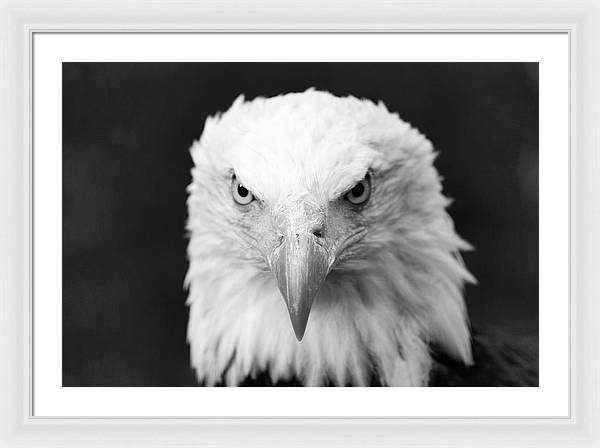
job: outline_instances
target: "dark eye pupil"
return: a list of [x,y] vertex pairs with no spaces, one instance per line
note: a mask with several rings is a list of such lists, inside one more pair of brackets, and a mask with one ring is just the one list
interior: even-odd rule
[[354,196],[359,197],[364,193],[365,189],[363,183],[359,183],[352,189],[352,193]]
[[238,195],[241,197],[246,197],[248,194],[248,190],[240,184],[237,188]]

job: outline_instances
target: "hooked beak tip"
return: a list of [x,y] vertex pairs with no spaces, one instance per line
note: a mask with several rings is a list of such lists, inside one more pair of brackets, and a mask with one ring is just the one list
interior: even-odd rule
[[304,336],[306,329],[309,317],[310,309],[301,315],[293,316],[290,312],[290,316],[295,336],[299,343],[301,342]]
[[294,330],[296,338],[299,343],[302,342],[303,337],[304,335],[304,331],[300,331]]

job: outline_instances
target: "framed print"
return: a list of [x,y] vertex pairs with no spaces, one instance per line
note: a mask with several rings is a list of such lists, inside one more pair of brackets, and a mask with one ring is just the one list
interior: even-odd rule
[[[33,290],[58,291],[39,304],[34,300],[33,415],[207,416],[310,417],[312,401],[323,401],[318,416],[568,416],[568,368],[566,300],[538,300],[539,291],[561,291],[568,298],[568,273],[560,264],[567,259],[568,173],[568,35],[557,33],[521,35],[321,34],[277,34],[277,46],[269,47],[269,34],[47,34],[34,35],[33,105],[41,111],[61,108],[51,100],[52,85],[59,85],[63,112],[35,115],[34,144],[33,170],[41,175],[34,214],[44,226],[32,226],[40,251],[33,272],[41,272]],[[115,398],[140,393],[136,386],[171,387],[167,398],[150,399],[157,407],[127,408],[137,400]],[[551,246],[563,257],[538,258],[538,249]],[[45,169],[61,157],[52,148],[62,149],[62,169]],[[539,140],[557,147],[538,156]],[[390,59],[385,45],[420,51],[398,51]],[[45,233],[62,226],[62,240]],[[537,335],[547,319],[553,332]],[[450,204],[449,196],[464,203],[462,209]],[[56,253],[62,253],[62,264],[50,262]],[[537,368],[550,373],[540,382]],[[539,352],[552,346],[552,358]],[[461,400],[464,406],[442,407]],[[52,322],[63,322],[58,333]],[[443,386],[432,390],[413,386]]]
[[5,53],[3,151],[6,244],[2,353],[2,441],[8,446],[94,444],[94,431],[103,431],[102,444],[219,445],[337,444],[432,446],[500,445],[597,446],[598,402],[596,305],[598,193],[594,147],[598,107],[597,6],[592,3],[524,3],[520,9],[484,2],[472,9],[467,25],[461,19],[465,6],[458,3],[353,4],[341,15],[328,8],[335,5],[257,5],[245,19],[232,5],[139,3],[147,12],[133,19],[127,7],[95,2],[94,16],[75,5],[3,5]]

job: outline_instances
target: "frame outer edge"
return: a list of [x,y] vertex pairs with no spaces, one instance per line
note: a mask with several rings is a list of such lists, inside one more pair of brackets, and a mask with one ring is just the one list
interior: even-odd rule
[[26,392],[24,385],[25,361],[26,346],[23,337],[25,321],[23,303],[25,282],[28,281],[24,268],[29,259],[27,248],[25,244],[25,221],[28,214],[25,186],[29,179],[24,171],[26,167],[23,149],[24,109],[22,99],[24,90],[22,56],[23,45],[20,24],[15,14],[4,5],[0,5],[0,208],[0,348],[0,407],[0,446],[5,446],[1,443],[18,433],[22,426],[22,414],[23,398]]
[[582,19],[578,34],[575,84],[577,89],[575,113],[577,117],[575,128],[575,136],[574,188],[573,214],[576,220],[574,237],[576,254],[576,269],[572,276],[576,289],[575,325],[573,329],[576,360],[575,391],[577,398],[576,417],[589,433],[596,446],[600,446],[600,327],[598,323],[600,316],[600,255],[600,116],[600,4],[595,4]]
[[[280,446],[286,439],[286,432],[297,438],[286,445],[295,447],[304,441],[350,446],[367,443],[382,446],[398,443],[403,436],[409,445],[430,446],[510,446],[520,442],[529,446],[600,446],[600,331],[597,322],[600,312],[597,294],[600,290],[600,248],[598,232],[600,228],[600,96],[600,7],[591,1],[576,1],[569,4],[565,1],[547,3],[549,13],[536,20],[536,28],[554,27],[555,23],[571,20],[577,23],[576,59],[572,59],[572,80],[577,87],[571,99],[573,124],[571,161],[573,250],[572,293],[578,295],[572,318],[574,337],[572,341],[573,390],[577,397],[575,410],[576,423],[472,424],[462,421],[453,424],[377,423],[262,422],[248,423],[219,422],[203,423],[186,422],[158,423],[151,432],[146,424],[132,421],[112,424],[82,422],[31,422],[29,418],[29,361],[26,356],[28,339],[26,326],[30,323],[24,298],[29,297],[29,210],[27,197],[29,193],[29,158],[26,145],[28,130],[25,125],[29,119],[26,69],[29,65],[25,22],[34,22],[51,26],[65,20],[58,12],[65,12],[70,27],[86,28],[82,23],[97,22],[68,2],[34,2],[21,9],[11,2],[0,2],[0,205],[3,212],[0,239],[0,354],[3,358],[0,367],[0,446],[81,446],[90,444],[108,446],[137,442],[150,446],[168,445],[189,446],[193,443],[229,446],[233,443],[255,446]],[[103,24],[130,16],[135,1],[121,7],[96,0],[87,2]],[[120,28],[154,28],[152,20],[160,20],[160,7],[145,15],[135,23],[121,22]],[[219,10],[212,1],[213,11],[199,28],[220,28],[217,19],[228,14],[240,18],[226,9]],[[455,12],[440,26],[449,29],[461,28]],[[526,20],[534,16],[536,2],[526,1],[523,10]],[[342,14],[342,19],[359,17],[360,2],[352,2],[352,13]],[[521,24],[518,6],[507,6],[510,11],[506,16]],[[250,19],[246,24],[237,22],[237,29],[263,27]],[[369,15],[360,28],[378,28]],[[465,11],[465,3],[457,1],[445,7]],[[418,434],[440,432],[435,441]],[[265,22],[269,28],[283,28],[271,20]],[[407,16],[402,22],[415,20],[419,13]],[[261,437],[262,441],[244,439],[249,436]],[[490,25],[479,25],[481,30],[497,27]],[[264,5],[253,4],[256,9],[264,11]],[[338,433],[337,438],[328,433],[328,429]],[[346,429],[349,440],[340,435]],[[107,13],[112,7],[116,12],[113,16]],[[57,12],[52,12],[53,4],[58,4]],[[417,11],[423,2],[415,2]],[[100,424],[104,434],[99,436]],[[424,2],[433,5],[440,2]]]

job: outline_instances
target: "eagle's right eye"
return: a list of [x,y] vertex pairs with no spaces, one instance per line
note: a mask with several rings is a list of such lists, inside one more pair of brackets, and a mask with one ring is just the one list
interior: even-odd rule
[[371,191],[371,182],[369,173],[367,173],[363,179],[354,186],[351,190],[346,193],[345,198],[346,200],[355,205],[360,205],[364,203],[369,199]]
[[232,181],[232,195],[235,202],[241,205],[247,205],[251,203],[255,199],[252,193],[240,183],[234,175]]

